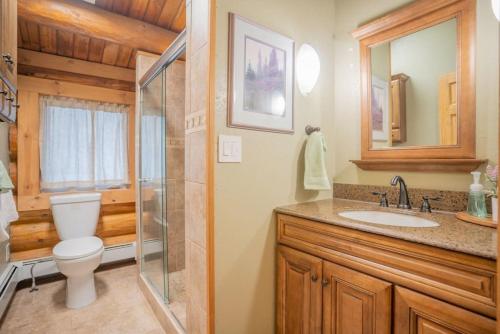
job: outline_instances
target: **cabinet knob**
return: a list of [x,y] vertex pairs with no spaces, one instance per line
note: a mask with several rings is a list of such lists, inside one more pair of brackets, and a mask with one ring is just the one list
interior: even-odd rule
[[316,282],[318,278],[319,277],[315,274],[312,274],[311,279],[313,282]]
[[10,64],[14,64],[14,62],[11,55],[9,54],[3,54],[2,56],[4,60],[5,63]]
[[326,278],[325,277],[322,281],[322,286],[327,286],[329,284],[329,280]]

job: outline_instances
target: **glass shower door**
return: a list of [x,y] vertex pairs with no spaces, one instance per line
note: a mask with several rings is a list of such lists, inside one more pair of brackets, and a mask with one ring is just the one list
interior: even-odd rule
[[166,303],[168,296],[168,273],[165,269],[167,265],[166,251],[167,247],[166,200],[166,149],[165,145],[166,131],[166,119],[164,97],[164,71],[162,71],[141,90],[140,139],[140,179],[139,177],[141,200],[141,244],[142,250],[141,271],[145,277]]

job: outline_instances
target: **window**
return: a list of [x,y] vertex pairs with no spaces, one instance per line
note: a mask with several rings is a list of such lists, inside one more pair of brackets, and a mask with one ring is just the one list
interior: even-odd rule
[[65,191],[75,189],[102,189],[123,187],[129,184],[128,165],[128,117],[129,109],[128,105],[123,105],[56,96],[40,96],[41,117],[40,122],[40,153],[41,191]]

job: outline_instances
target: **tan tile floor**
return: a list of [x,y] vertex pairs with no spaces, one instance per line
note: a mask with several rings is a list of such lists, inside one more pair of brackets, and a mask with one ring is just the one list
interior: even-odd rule
[[63,334],[67,333],[76,334],[84,333],[99,334],[159,334],[164,333],[137,284],[136,269],[135,264],[107,270],[96,272],[96,283],[98,298],[94,303],[82,309],[76,310],[67,309],[64,304],[65,294],[65,281],[57,281],[45,284],[39,286],[39,291],[30,293],[28,289],[22,289],[16,292],[9,309],[0,327],[0,333],[5,334],[13,333],[18,334]]

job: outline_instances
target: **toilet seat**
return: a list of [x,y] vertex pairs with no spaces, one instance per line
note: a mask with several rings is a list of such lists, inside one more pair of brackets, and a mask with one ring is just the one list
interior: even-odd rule
[[101,239],[92,235],[91,237],[86,237],[64,240],[58,243],[53,249],[53,254],[56,259],[64,260],[68,260],[77,259],[85,257],[90,256],[97,253],[103,249],[103,243]]

